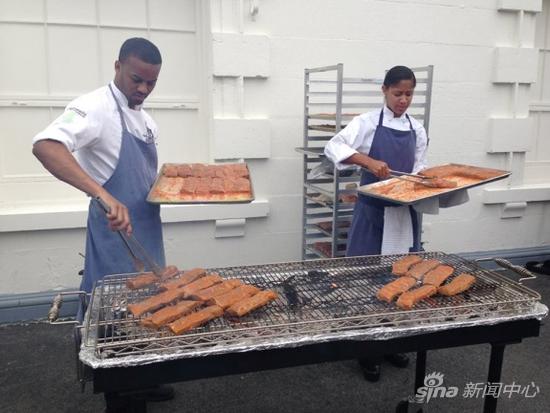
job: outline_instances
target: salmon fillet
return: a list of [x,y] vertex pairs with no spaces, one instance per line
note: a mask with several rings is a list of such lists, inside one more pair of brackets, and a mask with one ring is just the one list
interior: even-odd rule
[[179,274],[179,270],[176,266],[172,265],[168,265],[170,266],[167,266],[162,270],[161,279],[165,280],[168,279],[172,278]]
[[177,172],[178,176],[185,178],[192,176],[192,170],[190,165],[187,164],[177,165]]
[[146,272],[148,273],[143,273],[136,276],[130,278],[126,280],[126,287],[132,290],[143,288],[154,283],[159,281],[159,278],[155,274],[151,272]]
[[157,277],[154,273],[150,272],[144,273],[139,275],[135,277],[130,278],[126,281],[126,285],[129,289],[133,290],[146,287],[150,285],[167,279],[172,278],[179,274],[179,270],[176,266],[170,265],[163,269],[161,277]]
[[180,193],[190,195],[194,194],[198,183],[198,178],[194,177],[190,177],[184,178],[184,181],[181,188]]
[[250,312],[267,304],[271,301],[276,299],[278,296],[274,291],[268,290],[263,290],[252,296],[244,299],[234,304],[225,311],[232,316],[236,316],[240,317]]
[[377,294],[377,298],[383,301],[391,302],[397,296],[403,293],[408,290],[414,286],[417,280],[412,277],[401,277],[397,279],[384,286],[379,290]]
[[214,178],[216,175],[216,166],[214,165],[207,165],[206,168],[205,176],[210,178]]
[[190,313],[195,308],[202,304],[197,301],[190,301],[184,300],[175,304],[163,308],[157,311],[150,316],[140,321],[146,327],[157,329],[169,323]]
[[234,190],[237,192],[250,192],[251,188],[249,180],[245,178],[237,178],[234,182]]
[[412,290],[403,293],[398,299],[396,303],[398,307],[408,310],[413,308],[416,303],[435,294],[437,292],[437,288],[432,285],[427,284]]
[[219,306],[225,309],[240,301],[253,295],[259,292],[261,290],[253,285],[245,284],[223,294],[217,295],[208,300],[207,304],[214,304]]
[[134,316],[138,317],[147,312],[152,312],[184,296],[184,292],[180,289],[176,289],[174,290],[170,290],[150,297],[142,301],[128,305],[128,309]]
[[238,177],[243,177],[245,178],[249,176],[249,173],[247,165],[243,163],[237,163],[239,164],[235,164],[231,165],[233,174]]
[[164,193],[173,195],[175,194],[179,194],[184,183],[184,178],[175,176],[177,177],[172,177],[174,178],[164,177],[164,179],[160,179],[157,185]]
[[453,296],[465,291],[471,287],[474,283],[476,278],[472,275],[467,273],[461,273],[447,284],[442,286],[438,288],[438,293],[442,295],[449,296]]
[[173,165],[165,165],[164,169],[163,170],[163,175],[167,177],[177,177],[178,175],[178,171],[177,166]]
[[428,259],[430,260],[425,260],[418,263],[412,266],[404,275],[409,276],[416,278],[418,280],[422,279],[423,275],[436,267],[442,263],[435,259]]
[[225,191],[224,187],[223,180],[222,178],[213,178],[211,183],[210,192],[214,194],[223,194]]
[[227,178],[223,180],[223,188],[225,193],[235,192],[235,185],[233,180]]
[[392,273],[399,276],[404,275],[409,269],[413,265],[418,263],[422,261],[421,257],[417,255],[409,255],[396,261],[392,265]]
[[190,295],[190,298],[195,300],[206,301],[218,295],[228,292],[242,284],[242,281],[237,279],[230,279],[219,283],[207,288],[199,290],[194,293]]
[[217,274],[213,273],[202,277],[178,289],[179,290],[183,290],[185,298],[190,297],[194,293],[200,290],[210,287],[214,285],[222,282],[224,280]]
[[162,291],[179,288],[192,282],[205,275],[206,275],[206,270],[199,268],[195,268],[188,271],[183,272],[183,274],[178,278],[170,282],[163,283],[158,287]]
[[193,328],[200,326],[213,319],[222,315],[224,310],[220,307],[215,305],[213,305],[203,309],[186,316],[177,320],[173,322],[168,325],[171,331],[176,334],[180,334]]
[[194,177],[205,177],[206,175],[206,165],[198,163],[196,163],[191,165],[192,167],[192,173]]
[[423,283],[432,285],[438,287],[454,272],[454,268],[450,266],[446,265],[439,265],[434,269],[425,274],[423,278]]

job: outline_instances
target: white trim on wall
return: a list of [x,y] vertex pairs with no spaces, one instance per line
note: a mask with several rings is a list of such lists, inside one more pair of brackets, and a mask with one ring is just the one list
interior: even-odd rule
[[[0,232],[11,232],[66,229],[73,228],[85,228],[88,212],[88,205],[84,203],[73,204],[65,203],[61,205],[30,205],[26,207],[19,206],[15,209],[0,212]],[[266,200],[255,200],[250,203],[234,204],[171,205],[163,205],[161,209],[161,219],[164,224],[169,223],[203,221],[213,220],[234,219],[259,218],[269,216],[270,202]]]

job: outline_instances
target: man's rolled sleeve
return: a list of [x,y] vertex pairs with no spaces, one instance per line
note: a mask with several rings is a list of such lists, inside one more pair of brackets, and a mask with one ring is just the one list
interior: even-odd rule
[[56,119],[45,129],[37,134],[33,139],[33,144],[39,141],[47,139],[57,141],[65,145],[67,149],[71,152],[75,151],[89,145],[94,142],[98,135],[98,123],[93,119],[93,115],[70,104],[60,116]]

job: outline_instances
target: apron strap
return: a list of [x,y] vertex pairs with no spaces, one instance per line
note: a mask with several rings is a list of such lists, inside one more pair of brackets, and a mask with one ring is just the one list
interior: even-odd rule
[[412,123],[408,114],[406,114],[406,117],[409,122],[410,126],[410,130],[413,131],[413,128]]
[[[383,108],[380,113],[378,126],[382,126],[383,124]],[[413,128],[411,120],[408,114],[405,114],[406,117],[409,122],[411,132],[412,130],[413,132]]]
[[108,86],[114,99],[117,106],[117,109],[119,113],[120,118],[123,131],[127,132],[128,131],[125,120],[124,119],[121,107],[118,101],[110,84]]

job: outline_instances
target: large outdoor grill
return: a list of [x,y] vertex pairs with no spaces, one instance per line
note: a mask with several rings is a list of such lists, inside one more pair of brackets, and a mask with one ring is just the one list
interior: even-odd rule
[[[540,302],[539,294],[495,272],[483,269],[475,263],[456,256],[437,252],[421,253],[424,258],[434,258],[455,268],[455,274],[468,271],[478,279],[471,289],[454,297],[435,296],[418,303],[413,310],[403,311],[394,304],[378,301],[376,291],[396,277],[391,274],[391,265],[400,255],[358,257],[209,269],[225,278],[237,278],[262,288],[275,290],[280,297],[267,306],[239,319],[219,318],[179,336],[165,330],[157,331],[140,326],[139,320],[126,311],[127,304],[141,300],[156,293],[155,288],[131,291],[125,287],[125,280],[135,274],[122,274],[105,277],[93,290],[84,324],[80,360],[91,368],[96,391],[116,391],[121,389],[111,388],[112,373],[127,375],[129,368],[138,371],[149,366],[159,367],[157,381],[162,382],[191,379],[206,376],[191,374],[189,370],[181,376],[162,378],[162,367],[178,363],[209,363],[214,360],[254,357],[255,368],[241,360],[242,369],[223,367],[219,374],[277,367],[271,353],[279,355],[287,353],[280,367],[317,361],[304,355],[304,349],[338,345],[349,350],[349,354],[340,350],[337,359],[358,357],[367,353],[390,351],[421,351],[417,365],[417,385],[425,370],[425,349],[488,342],[499,342],[503,351],[505,343],[538,334],[538,327],[547,310]],[[464,331],[480,331],[474,336],[455,337],[451,345],[446,334],[457,329]],[[500,375],[500,363],[496,363],[490,376]],[[289,362],[297,350],[301,355],[294,364]],[[429,343],[439,336],[439,342]],[[508,329],[500,330],[507,323]],[[138,386],[147,384],[141,380]]]

